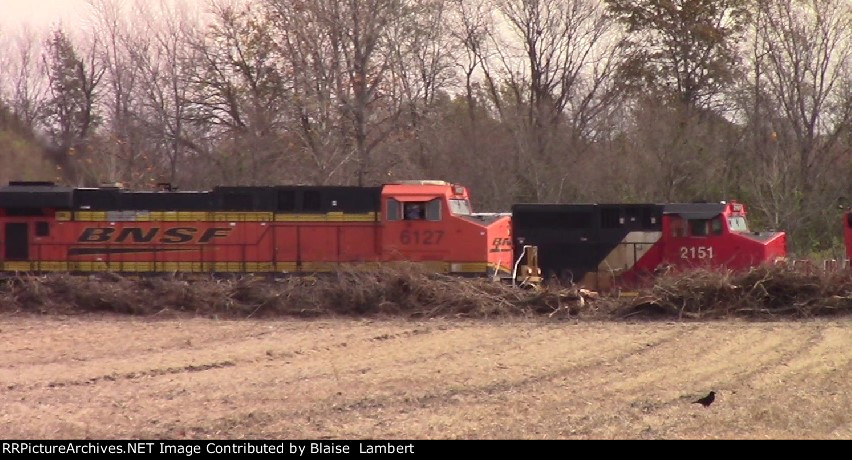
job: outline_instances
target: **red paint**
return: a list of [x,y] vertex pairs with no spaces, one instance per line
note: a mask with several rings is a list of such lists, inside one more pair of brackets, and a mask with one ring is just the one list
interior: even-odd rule
[[[688,221],[677,214],[664,214],[661,237],[646,254],[637,261],[633,268],[621,275],[617,281],[621,286],[634,286],[650,279],[656,273],[669,269],[680,270],[694,268],[725,268],[735,270],[741,270],[767,263],[773,263],[786,257],[786,236],[785,232],[759,233],[744,230],[731,224],[745,221],[747,213],[744,204],[729,201],[720,215],[708,220],[717,222],[715,228],[710,222],[703,235],[696,235],[688,225]],[[847,226],[847,247],[852,239],[852,231]]]

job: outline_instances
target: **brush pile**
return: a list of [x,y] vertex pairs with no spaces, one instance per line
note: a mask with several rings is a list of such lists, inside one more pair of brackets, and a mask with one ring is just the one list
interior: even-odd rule
[[0,311],[69,314],[79,312],[108,312],[145,315],[184,312],[196,315],[232,318],[289,316],[310,317],[332,315],[362,316],[389,315],[408,317],[491,317],[495,316],[576,315],[590,307],[584,298],[588,291],[571,287],[528,290],[483,278],[463,278],[429,272],[411,263],[374,268],[363,267],[343,269],[335,273],[313,276],[295,276],[278,279],[250,275],[227,278],[183,279],[176,277],[139,277],[129,278],[112,275],[84,277],[63,274],[13,277],[0,282]]
[[742,272],[734,272],[727,270],[696,270],[659,277],[653,286],[642,291],[638,301],[618,304],[612,312],[617,317],[643,315],[699,319],[737,317],[782,317],[803,318],[821,316],[832,316],[852,313],[852,270],[831,271],[799,269],[781,265],[764,265]]
[[765,266],[742,272],[699,270],[662,276],[651,286],[640,291],[638,297],[617,297],[602,295],[574,286],[549,285],[538,289],[522,289],[488,279],[460,277],[431,273],[416,265],[400,264],[394,266],[347,268],[331,274],[311,276],[294,276],[277,279],[247,275],[225,278],[201,277],[189,278],[174,276],[126,277],[110,274],[79,276],[63,274],[18,276],[0,280],[0,312],[23,312],[49,314],[73,314],[87,312],[104,312],[140,315],[191,315],[226,318],[349,316],[450,317],[484,318],[489,317],[580,317],[596,319],[651,318],[711,319],[735,317],[796,318],[852,314],[852,271],[804,271],[781,266]]

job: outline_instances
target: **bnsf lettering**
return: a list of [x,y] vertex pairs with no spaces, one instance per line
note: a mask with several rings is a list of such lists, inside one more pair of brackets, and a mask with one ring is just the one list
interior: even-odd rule
[[231,228],[208,228],[201,237],[198,242],[201,243],[205,243],[209,242],[212,238],[223,238],[227,236],[231,230]]
[[113,228],[86,228],[78,240],[78,242],[104,242],[108,241],[110,236],[116,230]]
[[177,227],[166,230],[165,235],[161,240],[164,243],[185,243],[191,241],[195,232],[198,230],[194,228]]
[[[191,227],[176,227],[163,230],[157,227],[146,229],[135,227],[128,227],[116,232],[117,228],[106,227],[102,228],[85,228],[78,239],[79,243],[102,243],[106,242],[123,243],[152,243],[178,244],[192,242],[200,229]],[[204,230],[197,242],[202,243],[210,243],[213,239],[227,237],[233,228],[211,228]],[[156,237],[162,233],[162,237]]]
[[142,228],[134,228],[124,228],[119,234],[115,241],[120,243],[125,241],[129,237],[131,237],[133,242],[151,242],[156,234],[158,229],[154,228],[149,229],[147,235]]

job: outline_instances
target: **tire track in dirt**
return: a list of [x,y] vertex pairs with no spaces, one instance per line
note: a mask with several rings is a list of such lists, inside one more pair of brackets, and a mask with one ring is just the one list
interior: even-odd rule
[[[413,359],[401,360],[393,359],[386,362],[386,366],[392,366],[393,374],[404,374],[406,379],[416,378],[418,365],[427,364],[434,366],[434,362],[443,359],[463,360],[467,363],[461,372],[452,372],[452,369],[443,369],[436,371],[441,374],[440,384],[434,386],[443,388],[455,377],[465,376],[469,380],[490,375],[494,369],[505,369],[512,365],[512,359],[529,360],[530,355],[525,348],[535,348],[538,343],[545,345],[553,341],[546,331],[536,331],[540,334],[534,341],[530,336],[523,347],[510,347],[518,338],[511,336],[487,343],[481,343],[448,352],[433,354],[423,353],[423,344],[418,344],[419,356]],[[600,340],[595,339],[580,344],[575,351],[579,356],[574,359],[591,360],[583,366],[592,367],[598,365],[601,359],[616,358],[618,353],[632,353],[637,349],[642,352],[647,343],[620,351],[614,349],[615,355],[587,356],[584,350],[595,346]],[[343,378],[344,369],[340,369],[337,374],[330,372],[314,374],[297,379],[279,382],[286,385],[290,385],[307,381],[328,379],[333,377],[339,379]],[[488,350],[488,361],[495,364],[480,366],[481,360],[474,359],[466,354],[460,354],[464,358],[459,358],[460,352],[479,351],[485,346]],[[521,380],[499,382],[494,385],[507,387],[517,386],[520,382],[553,378],[537,374],[530,376],[521,376]],[[535,355],[538,361],[546,358],[550,361],[567,357],[562,350],[556,349],[549,355],[540,352]],[[350,369],[361,375],[367,371],[387,371],[387,369],[361,368],[357,365]],[[659,340],[660,343],[670,340],[684,331],[678,331]],[[459,385],[473,389],[469,391],[483,391],[481,387],[470,387],[464,382],[458,382]],[[377,399],[392,398],[400,395],[389,393],[381,396]],[[381,356],[385,351],[377,348],[374,353]],[[571,369],[557,371],[557,374],[571,372]],[[360,405],[368,404],[362,399],[356,403]],[[384,383],[391,382],[395,379],[388,379]],[[415,381],[411,384],[415,386],[420,382]],[[434,375],[430,375],[429,379],[434,380]],[[400,394],[408,394],[407,389]],[[482,375],[477,375],[479,371]]]
[[[367,416],[371,412],[381,411],[410,406],[417,408],[431,407],[458,403],[472,397],[522,389],[526,386],[569,374],[581,368],[593,368],[608,360],[617,360],[629,355],[645,353],[655,346],[675,340],[688,332],[687,328],[676,328],[654,338],[652,343],[642,339],[639,343],[621,348],[613,346],[600,348],[601,341],[608,342],[607,338],[594,337],[582,346],[574,350],[577,359],[583,356],[586,360],[543,373],[538,373],[511,380],[500,380],[484,385],[468,385],[462,381],[452,384],[442,383],[435,392],[421,392],[413,394],[405,389],[383,394],[353,399],[330,398],[324,402],[319,402],[319,406],[311,407],[306,411],[298,411],[293,409],[270,411],[261,414],[254,412],[248,414],[246,420],[230,418],[207,428],[207,432],[214,433],[220,432],[235,424],[250,428],[256,425],[268,425],[271,420],[292,420],[297,417],[312,420],[328,418],[346,417],[356,412],[359,416]],[[496,355],[511,353],[524,355],[525,351],[497,349]],[[585,350],[597,348],[606,350],[598,355],[588,356]],[[201,433],[204,429],[200,425],[192,428],[193,433]],[[546,334],[539,339],[543,342],[553,341]],[[512,337],[500,341],[507,344],[512,342]],[[405,366],[401,366],[401,372],[408,372]],[[166,432],[157,435],[170,435]],[[524,344],[526,349],[531,344]],[[494,344],[488,344],[490,349]]]
[[[620,426],[621,436],[647,437],[640,431],[630,432],[638,425],[647,427],[652,438],[654,433],[683,432],[685,423],[681,416],[687,408],[694,408],[690,402],[711,388],[723,390],[720,401],[713,407],[718,410],[720,403],[723,410],[749,404],[749,400],[754,398],[747,384],[740,383],[754,375],[760,375],[778,369],[786,369],[788,363],[798,359],[812,360],[816,349],[824,344],[823,334],[828,326],[805,327],[801,328],[791,324],[789,330],[772,330],[775,340],[759,337],[745,342],[751,347],[738,354],[731,354],[730,363],[725,363],[723,357],[728,353],[719,353],[717,359],[702,363],[701,372],[696,372],[676,363],[665,368],[661,374],[681,377],[690,388],[696,388],[693,393],[680,396],[672,392],[664,392],[658,396],[649,398],[642,393],[648,392],[644,387],[636,385],[638,379],[612,379],[617,384],[603,385],[604,391],[596,396],[603,401],[627,401],[634,399],[628,410],[620,409],[617,404],[602,412],[611,414],[600,418],[578,434],[603,436],[615,426]],[[692,432],[702,432],[702,417],[686,419]],[[736,426],[736,419],[732,417],[726,426]],[[708,343],[699,336],[693,342]],[[651,383],[648,388],[653,396],[655,386]],[[741,372],[739,367],[747,367],[747,371]],[[699,415],[706,415],[699,408]],[[636,366],[647,368],[648,364]],[[776,394],[774,387],[770,394]],[[637,392],[634,388],[644,390]]]
[[[0,347],[0,368],[15,368],[22,364],[30,365],[62,363],[72,360],[79,363],[112,358],[128,359],[169,350],[179,350],[193,345],[202,346],[230,341],[242,341],[248,338],[265,336],[273,332],[269,330],[258,330],[250,325],[239,325],[236,329],[229,323],[201,322],[171,323],[134,320],[99,320],[87,321],[79,320],[48,324],[48,330],[30,331],[22,335],[4,335],[7,344],[27,342],[26,347],[8,348]],[[105,342],[118,345],[96,348],[91,345]],[[204,334],[196,333],[200,329],[206,329]],[[53,350],[65,350],[58,354]],[[268,327],[258,324],[258,327]]]
[[[27,419],[27,424],[14,426],[13,435],[64,433],[66,437],[229,438],[249,437],[334,438],[346,437],[457,438],[635,437],[644,438],[734,435],[748,436],[764,432],[781,436],[803,432],[843,438],[851,421],[837,408],[849,407],[849,326],[826,323],[753,324],[727,323],[626,324],[622,323],[562,323],[514,321],[476,322],[279,322],[261,337],[246,334],[258,324],[196,323],[194,331],[232,327],[227,344],[215,340],[189,347],[158,350],[129,358],[132,362],[94,358],[82,372],[57,367],[35,367],[21,386],[0,394],[0,402],[8,409],[0,424]],[[711,386],[722,388],[721,399],[708,410],[688,404],[690,397]],[[779,393],[797,405],[792,408],[763,394],[780,390],[779,379],[796,391]],[[0,369],[0,382],[16,380],[9,369]],[[99,347],[98,337],[93,337],[88,346]]]
[[[464,391],[446,391],[395,402],[399,405],[430,406],[440,407],[445,404],[477,404],[476,399],[492,398],[497,394],[511,390],[523,390],[527,393],[536,393],[537,389],[528,387],[539,386],[543,383],[551,383],[567,375],[572,376],[597,367],[605,360],[599,360],[582,367],[574,366],[514,382],[499,382],[495,384],[475,386]],[[727,372],[741,364],[729,363],[727,356],[740,350],[746,344],[751,345],[751,349],[759,358],[766,351],[783,342],[788,342],[788,347],[795,349],[797,344],[785,338],[770,340],[755,345],[756,339],[760,338],[761,331],[752,331],[749,335],[733,342],[727,340],[721,350],[710,363],[711,369],[697,372],[693,370],[691,365],[678,364],[662,369],[661,375],[680,375],[686,373],[692,381],[704,379],[707,375],[719,372]],[[596,399],[605,400],[615,395],[633,390],[640,389],[649,384],[659,383],[661,378],[654,379],[630,377],[602,382],[589,377],[587,385],[572,383],[572,391],[582,394],[594,390]],[[661,345],[669,344],[673,340],[666,340],[644,349],[635,349],[636,353],[628,352],[609,360],[609,367],[621,365],[637,365],[654,367],[653,363],[642,363],[642,359],[659,359],[653,354],[670,353],[669,350],[658,351]],[[379,400],[353,406],[349,410],[362,410],[381,409],[386,410],[394,404],[393,400]],[[643,412],[654,411],[683,403],[683,395],[679,394],[674,397],[655,405],[642,407]],[[595,417],[594,424],[587,429],[587,433],[595,432],[595,424],[605,424],[622,417],[622,415],[611,417]],[[697,347],[696,355],[706,348],[714,347],[719,348],[719,344],[705,341],[699,336],[695,342],[708,344],[703,347]],[[597,404],[596,409],[604,408]],[[650,358],[642,358],[648,354]],[[582,435],[582,431],[574,434]]]
[[[595,386],[594,397],[598,404],[591,420],[586,420],[586,429],[576,431],[576,435],[603,435],[604,429],[620,424],[625,431],[638,424],[652,426],[663,424],[679,411],[710,389],[722,390],[726,393],[731,392],[732,383],[741,368],[757,366],[767,368],[779,366],[802,346],[814,340],[815,335],[805,338],[796,332],[783,331],[783,336],[762,337],[762,330],[749,329],[736,335],[734,340],[703,331],[690,338],[690,342],[705,344],[690,350],[680,350],[680,359],[673,361],[668,359],[666,368],[659,372],[653,372],[653,362],[643,362],[630,357],[630,363],[625,363],[627,369],[646,369],[646,371],[625,376],[622,369],[617,377]],[[662,361],[666,355],[678,350],[659,350],[659,355],[651,358]],[[781,347],[788,350],[775,358],[769,353]],[[576,391],[590,393],[591,388],[580,386]],[[721,343],[708,340],[711,335],[725,341]],[[687,390],[669,390],[673,386],[679,386]],[[622,408],[629,401],[629,408]]]
[[[819,345],[823,335],[824,327],[817,327],[806,338],[796,334],[796,340],[785,341],[779,349],[774,347],[781,339],[768,341],[751,349],[750,353],[760,357],[756,361],[743,364],[735,363],[717,370],[723,376],[705,385],[705,389],[715,389],[717,393],[716,407],[725,403],[725,399],[742,392],[749,392],[751,388],[747,380],[784,366],[793,359],[810,353]],[[697,391],[680,397],[654,401],[645,400],[640,404],[634,403],[630,407],[640,409],[626,413],[626,421],[647,426],[654,426],[655,430],[665,432],[670,431],[682,424],[682,421],[671,422],[673,413],[684,407],[684,404],[690,404],[700,395]],[[672,374],[683,375],[683,369],[677,367],[669,370]],[[745,367],[747,371],[739,372],[739,367]],[[636,433],[638,437],[643,433]],[[730,378],[724,377],[730,374]]]
[[196,365],[191,364],[181,367],[158,368],[150,369],[137,372],[121,373],[114,373],[97,376],[82,380],[62,380],[52,381],[24,387],[16,385],[9,385],[5,388],[10,391],[17,390],[31,390],[39,388],[62,388],[66,387],[94,385],[103,382],[114,382],[124,380],[133,380],[166,375],[201,372],[213,369],[219,369],[236,366],[233,361],[223,361]]
[[[129,353],[118,347],[103,349],[104,353],[82,359],[73,357],[74,369],[70,372],[78,377],[59,379],[49,377],[53,374],[69,374],[66,357],[64,363],[61,359],[37,360],[23,368],[6,366],[0,367],[0,385],[8,390],[30,390],[42,387],[53,388],[71,386],[87,385],[118,380],[129,380],[147,377],[179,374],[181,369],[193,369],[208,370],[254,363],[260,360],[290,359],[309,354],[299,347],[289,351],[272,352],[270,348],[265,346],[254,347],[267,351],[258,351],[253,355],[229,356],[226,360],[216,359],[217,351],[230,352],[237,349],[249,349],[253,341],[261,341],[276,333],[276,331],[267,330],[246,334],[238,334],[231,332],[223,335],[225,339],[240,340],[234,344],[218,341],[219,337],[208,337],[199,343],[186,343],[179,340],[172,346],[156,349],[150,348]],[[143,364],[151,358],[156,359],[164,355],[179,355],[181,359],[173,359],[171,365],[139,366],[133,366],[131,371],[103,373],[101,369],[113,367],[114,361],[123,362],[131,361]],[[310,352],[325,351],[333,352],[347,346],[347,342],[339,342],[334,344],[324,346]],[[416,328],[394,334],[400,337],[428,333],[429,329]],[[387,340],[393,338],[389,333],[378,336],[366,336],[358,339],[367,342],[378,340]],[[39,376],[37,383],[31,384],[25,383],[33,372]],[[216,346],[206,349],[203,345],[212,343]],[[231,363],[227,366],[221,366],[223,362]],[[120,360],[115,360],[115,356],[121,356]],[[60,362],[58,366],[51,365]],[[85,344],[91,346],[92,342]]]

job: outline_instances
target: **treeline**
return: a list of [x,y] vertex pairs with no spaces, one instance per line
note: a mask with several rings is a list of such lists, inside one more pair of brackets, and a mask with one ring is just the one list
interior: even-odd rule
[[848,0],[259,0],[199,2],[92,0],[86,24],[47,31],[0,30],[0,179],[49,179],[80,186],[117,181],[141,189],[166,180],[186,189],[225,184],[374,184],[402,178],[438,178],[468,184],[479,211],[506,211],[513,202],[742,200],[749,205],[754,226],[787,230],[798,255],[836,251],[840,244],[840,212],[852,196],[852,5]]

